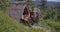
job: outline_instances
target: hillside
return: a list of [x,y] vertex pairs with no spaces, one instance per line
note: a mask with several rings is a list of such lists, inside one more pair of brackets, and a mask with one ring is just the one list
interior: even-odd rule
[[[60,2],[59,2],[47,1],[46,5],[49,6],[53,5],[56,6],[60,5]],[[42,1],[31,1],[31,3],[39,5],[43,4],[40,2]]]
[[5,13],[2,11],[0,11],[0,32],[46,32],[42,29],[36,29],[31,27],[29,28],[23,28],[26,26],[21,23],[19,23],[15,20],[9,17],[8,13],[6,11]]
[[0,3],[1,3],[0,6],[0,32],[47,32],[45,30],[41,29],[36,29],[31,27],[27,28],[23,28],[26,27],[26,26],[21,23],[19,23],[15,20],[10,17],[9,18],[8,12],[10,4],[9,5],[10,1],[11,0],[1,0]]
[[[53,5],[53,6],[49,6],[45,10],[43,9],[41,10],[41,14],[40,14],[40,21],[38,22],[38,25],[32,27],[29,27],[21,23],[18,23],[15,19],[12,19],[11,17],[9,17],[8,12],[9,9],[8,9],[10,5],[10,3],[9,3],[10,1],[7,1],[7,0],[1,0],[1,5],[0,5],[0,32],[46,32],[47,30],[49,30],[49,27],[51,29],[51,32],[60,32],[60,13],[59,13],[58,12],[56,13],[56,11],[55,11],[55,6]],[[32,8],[31,7],[34,7],[34,5],[31,5],[29,9],[31,9],[32,10]],[[36,3],[36,2],[34,2],[35,4],[40,4],[40,2],[39,1]],[[50,4],[53,4],[53,2],[51,2],[51,3],[49,2]],[[32,4],[33,2],[31,2]],[[56,5],[57,3],[55,4]],[[57,6],[60,7],[60,6]],[[39,2],[39,3],[38,2]],[[60,11],[60,10],[59,10]],[[39,25],[39,26],[38,26]],[[43,28],[43,29],[42,29]]]

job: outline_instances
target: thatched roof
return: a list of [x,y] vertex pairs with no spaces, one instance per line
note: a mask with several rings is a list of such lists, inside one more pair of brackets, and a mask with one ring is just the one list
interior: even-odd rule
[[17,0],[11,0],[10,4],[11,3],[26,3],[28,0],[21,1]]

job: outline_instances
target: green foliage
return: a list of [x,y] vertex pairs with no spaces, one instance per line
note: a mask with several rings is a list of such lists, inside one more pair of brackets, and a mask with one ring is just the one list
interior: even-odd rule
[[[41,17],[40,22],[42,26],[50,26],[52,31],[51,32],[60,32],[59,30],[60,30],[60,25],[59,24],[60,24],[60,21],[57,20],[59,19],[60,16],[58,17],[58,14],[56,14],[56,11],[54,6],[49,6],[48,8],[46,8],[46,10],[43,10],[41,11],[41,16],[40,17]],[[57,12],[58,13],[58,12]],[[58,18],[57,18],[58,17]]]
[[32,12],[32,10],[35,6],[36,7],[38,6],[35,4],[30,4],[29,7],[30,12]]
[[[11,0],[0,0],[0,32],[46,32],[42,29],[40,29],[30,28],[32,27],[28,28],[24,28],[23,29],[24,25],[19,23],[15,20],[12,19],[8,16],[7,9],[9,5],[9,1]],[[41,12],[40,19],[39,25],[40,23],[40,25],[45,27],[46,26],[50,26],[51,28],[51,32],[60,32],[60,24],[59,26],[60,22],[58,20],[60,16],[59,14],[56,14],[55,7],[53,6],[49,6],[51,7],[46,8],[46,10],[42,10]],[[34,5],[29,6],[30,8],[29,7],[30,11],[32,11],[32,7],[37,7],[37,6],[33,4]],[[4,12],[5,12],[5,13],[4,14]]]
[[30,28],[32,27],[28,28],[24,28],[24,25],[20,23],[19,23],[15,20],[9,17],[8,13],[7,9],[8,10],[7,8],[9,7],[9,1],[11,0],[0,0],[0,32],[46,32],[42,29],[40,29]]
[[15,20],[11,19],[8,15],[8,13],[3,13],[1,10],[0,13],[0,32],[46,32],[42,29],[37,29],[29,27],[30,28],[24,28],[25,26],[23,24],[19,23]]
[[4,11],[4,13],[9,5],[9,0],[0,0],[0,10]]
[[25,32],[46,32],[44,30],[40,29],[33,28],[29,28],[24,30],[28,30]]
[[41,13],[41,17],[44,19],[53,19],[55,15],[55,10],[53,6],[48,7],[45,11],[44,9]]
[[2,13],[1,11],[0,16],[0,32],[20,32],[22,29],[22,25],[19,24],[15,21],[8,17],[9,16],[5,14],[7,13]]

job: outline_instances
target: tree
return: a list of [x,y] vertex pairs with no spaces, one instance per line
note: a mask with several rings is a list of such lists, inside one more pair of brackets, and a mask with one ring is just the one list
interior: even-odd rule
[[41,4],[42,2],[41,7],[43,8],[47,7],[45,6],[47,1],[48,0],[41,0]]
[[0,9],[2,10],[6,10],[6,8],[7,8],[9,4],[9,0],[0,0]]

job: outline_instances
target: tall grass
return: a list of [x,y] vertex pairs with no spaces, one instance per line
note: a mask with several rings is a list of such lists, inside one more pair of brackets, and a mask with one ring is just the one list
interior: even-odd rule
[[40,29],[30,28],[32,27],[28,28],[24,28],[25,26],[23,24],[19,23],[15,20],[9,17],[7,10],[6,12],[0,11],[0,32],[46,32],[42,29]]

